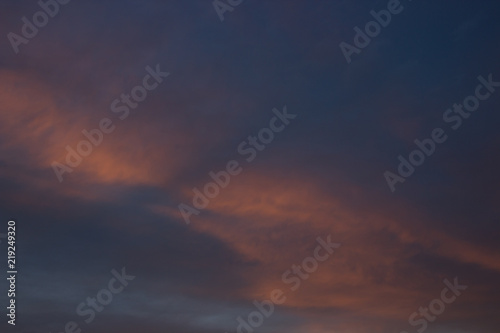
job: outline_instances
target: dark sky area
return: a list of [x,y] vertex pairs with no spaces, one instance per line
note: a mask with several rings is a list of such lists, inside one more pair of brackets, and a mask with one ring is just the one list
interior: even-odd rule
[[[0,332],[35,333],[83,332],[158,333],[498,333],[500,301],[500,160],[498,152],[500,145],[500,5],[499,1],[391,0],[222,0],[214,4],[212,0],[76,0],[68,1],[0,0],[0,163],[0,233],[7,234],[7,221],[16,221],[16,326],[7,323],[7,240],[1,238]],[[255,304],[269,304],[273,290],[281,290],[285,299],[267,316]],[[97,295],[114,297],[98,311],[86,303]],[[116,291],[123,268],[130,278]],[[324,244],[328,239],[337,245],[332,254]],[[455,279],[467,289],[451,291]],[[382,23],[366,24],[375,20],[372,9]],[[45,3],[48,13],[38,15]]]

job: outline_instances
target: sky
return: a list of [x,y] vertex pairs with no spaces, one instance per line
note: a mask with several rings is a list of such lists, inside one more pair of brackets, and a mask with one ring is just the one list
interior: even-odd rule
[[[499,1],[293,0],[268,1],[250,0],[109,0],[65,1],[0,0],[0,174],[1,332],[36,333],[56,332],[185,333],[497,333],[500,322],[499,172],[500,44]],[[15,221],[15,297],[8,296],[8,231],[9,221]],[[15,321],[5,308],[15,299]]]

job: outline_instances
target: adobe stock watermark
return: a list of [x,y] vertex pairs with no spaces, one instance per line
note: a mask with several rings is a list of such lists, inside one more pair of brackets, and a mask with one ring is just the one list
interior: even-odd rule
[[[135,276],[127,275],[125,271],[125,267],[123,267],[120,273],[114,269],[110,272],[114,277],[110,279],[107,286],[97,292],[96,297],[87,297],[86,301],[82,302],[77,306],[75,311],[78,316],[83,317],[87,317],[84,321],[87,325],[93,322],[96,316],[96,312],[101,313],[104,309],[104,307],[110,304],[113,300],[114,295],[121,293],[129,283],[131,281],[135,279]],[[65,330],[59,333],[81,333],[82,330],[77,322],[73,321],[70,321],[65,324],[64,329]]]
[[[65,160],[66,164],[60,163],[56,161],[52,162],[51,166],[59,182],[62,182],[64,173],[70,173],[82,163],[84,157],[88,157],[93,151],[94,147],[98,146],[103,142],[104,134],[109,134],[113,132],[116,127],[111,119],[106,117],[99,120],[98,127],[89,131],[86,129],[82,130],[82,134],[88,140],[82,140],[77,144],[75,149],[68,145],[65,148],[67,152]],[[143,77],[142,84],[138,85],[131,89],[130,95],[122,93],[119,98],[114,99],[110,106],[111,112],[119,114],[118,118],[122,120],[126,119],[130,113],[130,109],[136,109],[140,103],[146,99],[148,92],[157,88],[170,73],[161,71],[158,63],[154,70],[149,66],[146,67],[147,74]]]
[[[231,160],[226,163],[226,169],[218,172],[209,171],[208,175],[213,181],[205,184],[201,190],[196,187],[192,189],[194,195],[192,199],[192,206],[184,203],[179,204],[178,208],[186,224],[189,224],[191,215],[199,215],[201,210],[205,209],[209,205],[210,201],[219,195],[220,189],[226,188],[229,184],[232,176],[240,174],[243,170],[241,163],[236,160]],[[276,115],[270,119],[269,126],[261,129],[256,136],[251,135],[245,140],[238,145],[237,151],[242,156],[247,156],[245,162],[252,162],[257,156],[259,152],[264,150],[274,139],[276,133],[282,132],[292,119],[296,118],[297,115],[287,113],[287,108],[285,104],[282,112],[275,108],[271,111]]]
[[[446,141],[448,137],[442,128],[436,128],[431,131],[430,138],[426,138],[421,141],[417,139],[413,141],[417,147],[406,158],[401,155],[398,156],[399,164],[397,169],[398,175],[390,171],[385,171],[383,175],[391,191],[394,192],[396,183],[402,183],[415,172],[415,167],[421,166],[425,162],[426,158],[431,156],[436,150],[436,145]],[[497,88],[500,87],[500,82],[494,82],[491,73],[486,80],[482,75],[477,77],[479,83],[476,87],[473,95],[469,95],[463,100],[462,104],[454,104],[452,108],[447,109],[443,114],[443,121],[448,124],[451,124],[451,129],[456,130],[460,128],[464,119],[468,119],[472,113],[479,109],[480,101],[485,101],[490,98]]]
[[[428,326],[428,322],[434,322],[440,314],[441,315],[445,310],[447,304],[448,306],[455,301],[462,291],[466,290],[468,286],[459,284],[457,276],[455,277],[453,283],[446,279],[442,282],[447,286],[441,291],[440,297],[432,300],[427,307],[419,307],[418,312],[414,312],[409,316],[408,323],[414,327],[421,326],[417,330],[418,333],[424,332]],[[400,333],[408,333],[407,331],[403,331]]]
[[19,54],[19,46],[22,44],[28,44],[30,40],[37,36],[39,30],[47,25],[50,18],[54,18],[59,13],[60,5],[67,5],[72,0],[41,0],[37,2],[41,10],[34,13],[31,22],[25,15],[20,19],[24,23],[21,28],[21,36],[11,31],[6,35],[13,49],[14,53]]
[[226,12],[230,12],[234,11],[234,7],[236,7],[240,5],[243,1],[244,0],[213,0],[212,4],[221,22],[225,21],[224,20],[224,13]]
[[[331,239],[331,235],[327,235],[326,241],[319,237],[316,240],[318,244],[314,251],[312,256],[307,257],[303,259],[300,265],[292,265],[290,269],[286,270],[282,275],[282,282],[290,286],[289,289],[293,292],[299,289],[301,282],[308,279],[312,273],[317,271],[320,262],[325,262],[333,254],[335,250],[342,245],[339,243],[332,243]],[[278,305],[285,303],[286,299],[285,292],[281,289],[275,289],[270,292],[270,296],[269,300],[264,300],[260,302],[256,300],[253,301],[256,310],[249,313],[246,320],[239,316],[235,319],[238,323],[237,332],[240,333],[253,333],[253,331],[263,325],[265,318],[269,318],[274,312],[275,304]]]
[[371,16],[376,20],[365,23],[364,31],[356,25],[354,28],[355,33],[353,40],[354,46],[343,41],[339,45],[340,48],[348,64],[352,62],[351,58],[353,54],[360,54],[362,49],[366,48],[370,43],[372,39],[376,37],[381,33],[382,29],[387,27],[390,23],[392,19],[392,15],[400,14],[404,9],[399,0],[389,0],[387,4],[387,9],[383,9],[377,12],[373,10],[370,11]]

